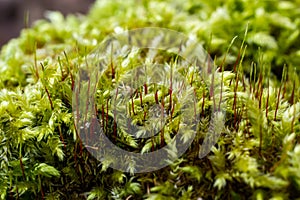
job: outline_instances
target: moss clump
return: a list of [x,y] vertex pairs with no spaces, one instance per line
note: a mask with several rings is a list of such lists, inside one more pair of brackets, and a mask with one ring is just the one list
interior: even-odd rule
[[[299,144],[300,122],[300,102],[299,77],[300,55],[299,48],[300,12],[298,7],[299,1],[262,1],[258,2],[230,0],[225,2],[221,1],[202,1],[198,3],[191,1],[110,1],[98,0],[87,16],[69,16],[65,18],[58,12],[47,13],[48,21],[39,21],[31,28],[23,30],[19,38],[12,40],[1,49],[0,60],[0,194],[1,199],[82,199],[230,199],[295,199],[300,197],[300,148]],[[84,65],[87,54],[101,43],[106,36],[121,29],[140,28],[150,26],[168,28],[182,32],[188,35],[194,34],[214,59],[218,68],[215,72],[219,82],[224,86],[222,94],[226,107],[225,126],[217,143],[206,157],[198,159],[199,149],[204,137],[209,131],[210,108],[214,100],[208,98],[211,90],[202,83],[194,83],[197,97],[204,100],[198,106],[202,109],[200,125],[195,139],[188,151],[171,165],[152,173],[140,174],[125,173],[109,168],[106,162],[101,163],[92,157],[80,141],[74,125],[74,119],[72,115],[72,93],[75,78]],[[138,141],[118,129],[119,141],[115,143],[127,150],[136,151],[151,151],[152,145],[149,141]],[[161,52],[155,52],[162,63],[177,64],[170,54],[167,60]],[[109,114],[106,134],[113,137],[113,115]],[[104,101],[112,97],[98,95],[99,114]],[[103,87],[99,82],[98,94],[104,94],[111,88]],[[114,82],[108,75],[104,81],[106,86]],[[141,56],[133,56],[131,62],[141,62]],[[159,147],[163,140],[155,140],[153,144]],[[134,109],[140,109],[141,105],[136,104]],[[155,90],[149,88],[149,92],[154,94]],[[142,116],[136,115],[137,120]]]

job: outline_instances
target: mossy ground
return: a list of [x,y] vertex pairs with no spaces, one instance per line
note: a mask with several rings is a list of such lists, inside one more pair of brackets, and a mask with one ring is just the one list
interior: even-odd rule
[[[300,125],[300,90],[299,84],[300,56],[300,12],[299,1],[261,1],[257,2],[232,0],[226,1],[212,1],[204,0],[198,3],[191,1],[110,1],[98,0],[87,16],[78,16],[70,15],[65,18],[59,13],[47,13],[48,21],[38,21],[32,28],[24,29],[19,36],[3,47],[0,56],[0,199],[191,199],[300,199],[300,147],[299,143]],[[206,157],[198,159],[199,148],[208,129],[210,114],[209,106],[203,108],[202,117],[196,138],[187,152],[173,164],[155,172],[143,174],[130,174],[114,170],[94,159],[82,145],[78,137],[72,114],[72,91],[76,75],[85,62],[86,55],[99,45],[105,37],[121,28],[126,30],[150,26],[169,28],[189,35],[194,34],[214,60],[224,87],[224,99],[226,103],[226,111],[225,126],[217,143]],[[210,105],[212,100],[205,98],[209,93],[209,88],[199,88],[199,98],[205,99],[201,105]],[[131,145],[134,140],[126,138],[122,143]],[[103,91],[110,88],[102,87],[98,90]]]

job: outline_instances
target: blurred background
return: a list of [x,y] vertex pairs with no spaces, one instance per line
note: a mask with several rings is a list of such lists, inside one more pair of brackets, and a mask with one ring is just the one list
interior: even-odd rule
[[43,15],[46,10],[56,10],[61,12],[65,15],[69,13],[87,13],[91,4],[96,0],[0,0],[0,49],[3,44],[7,43],[10,39],[18,36],[21,29],[25,27],[25,17],[27,12],[29,14],[28,19],[28,24],[29,26],[35,21],[44,17]]

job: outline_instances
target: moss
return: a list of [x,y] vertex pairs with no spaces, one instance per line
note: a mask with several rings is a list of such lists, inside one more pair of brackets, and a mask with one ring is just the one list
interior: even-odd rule
[[[37,199],[197,199],[295,199],[300,197],[299,156],[300,111],[299,68],[300,60],[299,47],[299,1],[261,1],[257,2],[232,0],[226,1],[212,1],[204,0],[199,3],[192,1],[108,1],[98,0],[86,16],[68,16],[64,18],[60,13],[52,12],[47,14],[48,20],[38,21],[33,27],[23,30],[20,36],[3,47],[0,56],[0,199],[32,199],[33,195]],[[85,72],[85,66],[89,53],[99,45],[105,37],[114,32],[149,26],[168,28],[182,32],[187,35],[194,35],[210,54],[218,68],[213,71],[216,83],[222,84],[222,91],[214,90],[222,96],[226,110],[225,126],[220,129],[220,137],[207,156],[199,158],[204,139],[210,132],[209,123],[215,98],[210,99],[211,89],[199,78],[192,78],[191,73],[181,68],[184,62],[171,53],[160,51],[155,52],[155,62],[175,67],[195,89],[201,118],[194,141],[184,155],[168,166],[154,172],[141,174],[131,174],[109,168],[109,161],[99,163],[81,142],[72,116],[72,97],[77,75]],[[151,105],[164,102],[166,107],[166,114],[173,113],[170,121],[166,121],[166,131],[148,139],[136,139],[126,132],[125,128],[115,127],[113,109],[111,104],[114,81],[127,73],[133,66],[144,62],[149,52],[146,48],[141,52],[131,54],[121,60],[126,67],[107,68],[96,89],[96,103],[98,111],[98,120],[103,122],[105,132],[116,145],[133,152],[149,152],[165,146],[177,132],[182,114],[176,106],[172,112],[171,102],[181,103],[166,88],[149,85],[146,92],[145,86],[138,88],[127,104],[132,110],[131,117],[138,126],[144,126],[148,118],[143,114],[148,113]],[[187,130],[183,140],[191,137]],[[218,119],[214,125],[218,127]]]

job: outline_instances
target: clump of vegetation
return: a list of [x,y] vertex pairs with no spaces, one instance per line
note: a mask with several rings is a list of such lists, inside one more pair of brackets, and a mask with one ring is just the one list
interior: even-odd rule
[[[191,1],[135,1],[108,1],[98,0],[87,16],[77,16],[71,15],[64,18],[59,12],[47,12],[47,20],[38,21],[32,28],[24,29],[19,38],[14,39],[1,49],[0,60],[0,194],[1,199],[184,199],[293,199],[300,198],[300,147],[299,143],[300,123],[300,91],[299,87],[300,45],[300,18],[299,1],[262,1],[258,2],[231,0],[225,2],[204,0],[198,3]],[[202,100],[198,106],[201,111],[201,118],[195,139],[186,153],[169,166],[150,173],[138,174],[125,173],[108,167],[110,163],[100,162],[91,156],[80,140],[72,113],[72,97],[76,77],[86,62],[87,56],[109,33],[151,26],[169,28],[189,35],[193,34],[213,58],[217,68],[212,72],[223,87],[221,93],[226,106],[225,126],[222,128],[220,137],[207,156],[200,159],[199,154],[204,137],[209,131],[209,123],[213,101],[210,97],[210,88],[203,83],[188,79],[196,89],[197,97]],[[167,142],[173,133],[166,131],[155,139],[139,141],[114,128],[113,115],[106,102],[109,96],[100,96],[110,89],[108,85],[114,81],[112,76],[103,76],[97,88],[97,107],[99,111],[99,120],[104,121],[106,134],[113,140],[118,137],[116,144],[129,151],[151,151]],[[180,67],[172,55],[167,55],[158,51],[155,62]],[[140,114],[134,115],[136,123],[143,124],[144,111],[141,103],[130,104],[133,114],[136,110]],[[141,62],[143,57],[132,55],[130,62]],[[147,91],[155,96],[156,89],[149,87]],[[141,96],[145,98],[145,88],[140,88]],[[136,95],[132,100],[140,101],[140,96]],[[156,99],[160,104],[165,99],[161,97]],[[167,94],[166,102],[173,95]],[[174,120],[178,116],[174,110]],[[108,67],[108,75],[112,73]]]

